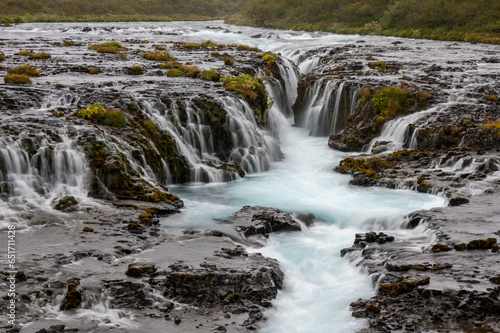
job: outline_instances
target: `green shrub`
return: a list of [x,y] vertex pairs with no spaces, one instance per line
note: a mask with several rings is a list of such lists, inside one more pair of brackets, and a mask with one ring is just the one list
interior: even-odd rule
[[209,40],[206,41],[205,40],[202,44],[201,42],[201,46],[206,47],[215,47],[219,46],[215,43]]
[[186,73],[190,77],[195,77],[202,72],[201,71],[197,66],[183,66],[179,68],[179,69]]
[[5,59],[5,55],[2,53],[0,53],[0,61],[4,61]]
[[33,77],[37,77],[41,76],[39,72],[35,67],[27,65],[24,65],[15,69],[10,69],[8,70],[8,74],[11,74],[18,75],[22,74]]
[[65,40],[63,46],[68,47],[72,46],[76,46],[76,43],[70,40]]
[[91,69],[90,67],[89,73],[92,75],[98,74],[100,70],[98,69],[100,68],[93,67]]
[[269,53],[265,53],[267,54],[263,55],[262,59],[265,64],[269,66],[275,63],[276,61],[276,55]]
[[201,73],[201,79],[209,81],[213,81],[216,82],[220,81],[220,73],[219,73],[212,69],[208,70],[203,70]]
[[19,53],[19,55],[24,56],[30,56],[32,55],[32,51],[28,50],[21,50]]
[[126,119],[124,115],[121,111],[112,109],[105,111],[102,117],[102,123],[105,125],[119,127],[124,127],[126,124]]
[[387,120],[394,118],[397,115],[404,112],[405,108],[409,106],[414,102],[411,96],[411,90],[406,90],[399,87],[386,87],[376,91],[376,93],[372,99],[372,104],[377,114],[379,114]]
[[155,49],[159,51],[164,51],[166,50],[165,46],[160,45],[156,45],[158,46],[155,46]]
[[242,94],[249,103],[254,101],[261,95],[265,95],[265,91],[261,82],[258,78],[250,76],[246,74],[242,74],[235,77],[231,77],[223,78],[222,81],[224,88],[229,91],[234,91]]
[[139,66],[132,66],[130,69],[131,76],[132,75],[142,75],[143,73],[143,67]]
[[234,63],[234,62],[231,58],[227,57],[226,57],[222,60],[224,60],[224,64],[228,66],[232,66]]
[[175,59],[167,52],[153,52],[147,51],[149,52],[146,52],[141,56],[145,59],[155,61],[174,61]]
[[127,48],[123,46],[118,42],[104,42],[106,43],[97,44],[93,44],[87,48],[90,50],[94,50],[98,52],[99,53],[110,53],[115,54],[119,52],[125,51],[128,49]]
[[220,56],[220,53],[216,51],[212,52],[211,51],[210,55],[216,57]]
[[387,64],[385,62],[381,61],[376,61],[374,65],[374,69],[381,71],[386,70],[387,66]]
[[95,102],[93,104],[85,109],[81,109],[77,111],[76,116],[85,119],[90,120],[94,120],[102,118],[102,116],[105,112],[106,111],[103,106]]
[[47,53],[42,52],[40,53],[32,53],[30,56],[31,59],[46,59],[51,58],[51,55]]
[[179,69],[172,69],[168,71],[167,70],[166,76],[169,77],[179,77],[183,76],[183,71]]
[[8,75],[4,77],[4,83],[23,84],[28,84],[32,83],[32,82],[29,77],[23,74],[17,75],[19,74],[8,74]]
[[175,67],[171,62],[165,62],[164,64],[160,64],[159,67],[162,69],[171,69]]

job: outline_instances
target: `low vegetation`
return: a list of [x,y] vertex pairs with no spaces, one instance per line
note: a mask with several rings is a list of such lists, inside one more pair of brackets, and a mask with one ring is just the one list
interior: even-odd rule
[[32,82],[28,76],[23,74],[17,75],[19,74],[9,74],[4,77],[4,83],[21,84],[28,84],[32,83]]
[[229,91],[234,91],[240,93],[249,103],[253,103],[259,96],[265,95],[265,91],[262,84],[261,80],[256,77],[253,77],[247,74],[242,74],[238,76],[232,77],[222,78],[222,82],[225,89]]
[[5,59],[5,55],[2,53],[0,53],[0,61],[4,61]]
[[132,66],[130,69],[130,74],[133,75],[141,75],[145,72],[144,71],[143,67],[139,66]]
[[27,65],[24,65],[17,68],[8,70],[8,74],[15,75],[24,75],[32,77],[37,77],[41,76],[39,72],[35,67]]
[[118,42],[112,41],[114,42],[107,42],[99,44],[93,44],[88,47],[89,50],[94,50],[98,52],[99,53],[110,53],[114,54],[125,51],[128,49],[122,45]]
[[149,52],[146,52],[141,56],[145,59],[153,61],[175,61],[175,58],[171,56],[168,52],[164,51],[165,52],[153,52],[147,51]]
[[93,122],[98,123],[109,126],[122,127],[126,125],[126,119],[124,115],[121,111],[113,109],[106,109],[101,105],[94,102],[93,104],[85,109],[81,109],[76,112],[76,116],[80,118],[86,119]]
[[99,74],[100,71],[99,68],[93,67],[91,69],[90,67],[89,74],[94,75]]
[[249,8],[228,18],[227,23],[287,29],[313,31],[327,31],[348,34],[388,35],[411,38],[423,38],[443,40],[471,41],[500,44],[500,26],[498,22],[498,14],[500,10],[500,2],[485,0],[470,1],[458,0],[320,0],[299,3],[294,0],[259,0]]
[[47,59],[51,58],[51,55],[47,53],[43,52],[39,52],[41,53],[31,53],[30,56],[31,59]]

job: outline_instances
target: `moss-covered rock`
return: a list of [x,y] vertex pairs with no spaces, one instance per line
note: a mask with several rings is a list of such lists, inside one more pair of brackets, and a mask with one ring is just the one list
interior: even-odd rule
[[397,279],[392,283],[386,284],[381,284],[379,287],[379,292],[385,293],[391,296],[396,296],[413,291],[417,286],[425,285],[430,283],[430,278],[423,276],[404,276],[406,277],[401,277]]
[[138,277],[147,276],[152,274],[156,272],[156,266],[151,264],[130,264],[125,274],[128,276],[134,277]]

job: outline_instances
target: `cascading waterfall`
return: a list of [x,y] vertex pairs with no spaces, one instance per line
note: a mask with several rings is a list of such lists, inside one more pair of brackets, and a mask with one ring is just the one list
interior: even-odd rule
[[[416,139],[409,138],[409,127],[422,119],[432,113],[440,111],[445,105],[438,105],[427,110],[400,117],[390,121],[384,124],[380,135],[374,139],[362,149],[365,152],[371,152],[375,145],[380,144],[384,145],[383,151],[392,152],[403,148],[404,147],[409,145],[409,141],[414,141],[413,145],[416,149]],[[413,133],[417,133],[416,129]]]
[[356,102],[355,95],[357,88],[354,84],[338,80],[332,80],[327,78],[323,78],[314,82],[308,89],[304,104],[297,107],[299,110],[295,117],[297,125],[309,129],[311,136],[326,136],[340,132],[343,128],[345,121],[352,111],[352,104]]
[[0,139],[0,196],[4,199],[0,201],[1,208],[0,219],[6,222],[13,220],[18,220],[15,211],[20,209],[29,211],[38,208],[51,211],[54,200],[70,195],[79,198],[87,197],[88,187],[88,167],[84,153],[75,148],[75,142],[66,135],[60,135],[60,142],[52,142],[47,136],[41,134],[36,137],[24,137],[20,140],[12,141],[4,139]]

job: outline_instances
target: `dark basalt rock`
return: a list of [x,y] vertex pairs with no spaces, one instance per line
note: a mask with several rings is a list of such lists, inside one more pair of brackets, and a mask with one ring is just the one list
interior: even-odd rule
[[457,206],[462,205],[468,203],[469,203],[469,199],[460,197],[455,197],[449,200],[449,206]]
[[278,209],[273,208],[254,206],[256,207],[244,206],[240,211],[236,212],[230,220],[234,224],[236,229],[243,233],[246,238],[255,235],[262,235],[266,237],[273,232],[286,232],[301,231],[301,225],[292,214],[284,212]]
[[81,292],[76,289],[80,285],[80,281],[77,277],[72,279],[68,280],[67,285],[68,283],[67,292],[62,301],[60,308],[61,311],[74,309],[80,307],[80,305],[82,301],[82,296]]

